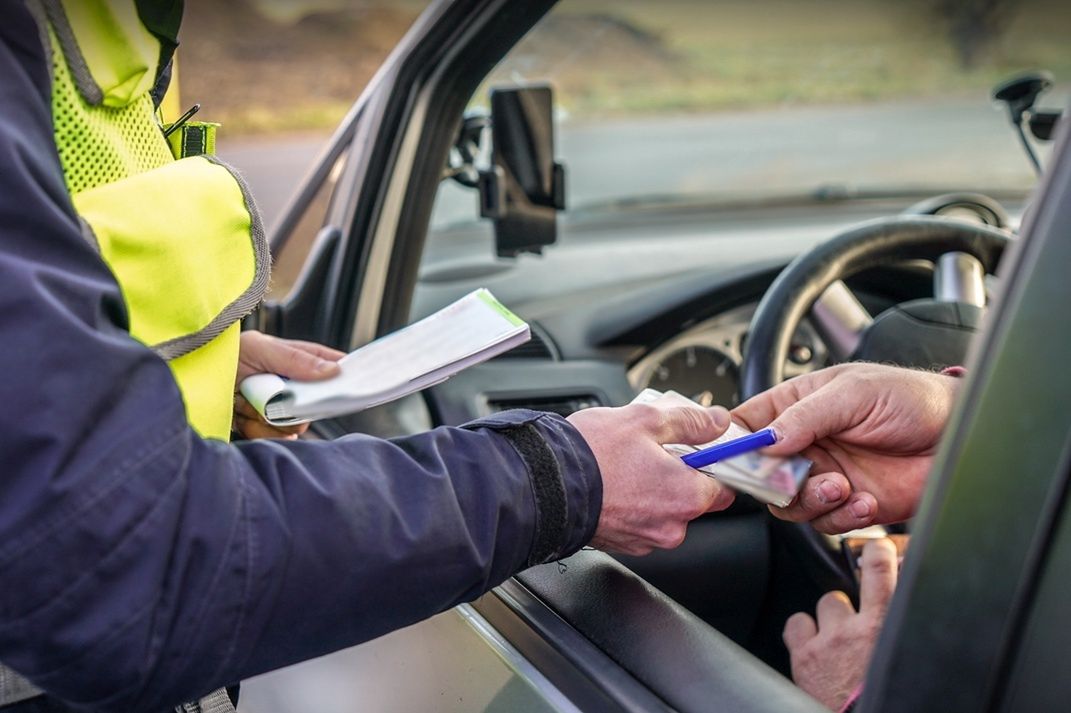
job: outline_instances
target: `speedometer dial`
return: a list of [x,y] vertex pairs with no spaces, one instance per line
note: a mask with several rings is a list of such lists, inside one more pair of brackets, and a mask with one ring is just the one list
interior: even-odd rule
[[706,406],[713,405],[736,406],[739,396],[739,378],[737,365],[728,355],[711,347],[692,345],[680,349],[669,354],[656,365],[651,372],[647,386],[661,391],[674,390]]

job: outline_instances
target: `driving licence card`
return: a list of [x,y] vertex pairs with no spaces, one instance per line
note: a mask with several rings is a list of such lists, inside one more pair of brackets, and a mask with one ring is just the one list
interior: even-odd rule
[[[788,458],[766,456],[758,452],[751,452],[706,466],[698,469],[734,489],[748,494],[761,501],[780,507],[788,505],[796,495],[812,464],[808,459],[797,456]],[[654,389],[645,389],[634,399],[632,403],[644,403],[660,407],[690,406],[699,407],[697,403],[674,391],[660,392]],[[733,422],[722,436],[712,442],[698,445],[672,444],[664,446],[669,451],[681,456],[713,445],[727,442],[751,434],[750,430]]]

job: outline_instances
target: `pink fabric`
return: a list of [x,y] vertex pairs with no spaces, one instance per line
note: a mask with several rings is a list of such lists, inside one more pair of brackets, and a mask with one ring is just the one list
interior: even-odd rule
[[850,709],[853,704],[857,702],[863,690],[863,682],[860,682],[853,690],[846,699],[842,706],[838,709],[838,713],[844,713]]

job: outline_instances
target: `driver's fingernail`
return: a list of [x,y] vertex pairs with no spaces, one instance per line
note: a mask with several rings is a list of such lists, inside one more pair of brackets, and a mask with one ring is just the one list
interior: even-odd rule
[[870,502],[866,500],[857,500],[849,506],[850,511],[856,518],[860,519],[869,518],[872,512],[872,507]]
[[829,481],[824,481],[817,486],[817,494],[819,501],[825,504],[830,504],[838,502],[842,499],[842,493],[841,489],[836,483]]

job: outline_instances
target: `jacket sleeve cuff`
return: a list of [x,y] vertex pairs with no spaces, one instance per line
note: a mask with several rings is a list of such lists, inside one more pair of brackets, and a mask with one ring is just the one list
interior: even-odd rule
[[498,432],[508,440],[526,466],[535,504],[536,520],[527,566],[550,562],[572,554],[591,540],[597,527],[602,503],[602,479],[597,463],[588,445],[572,425],[559,415],[525,410],[512,410],[467,424],[463,428],[472,429],[486,428]]

